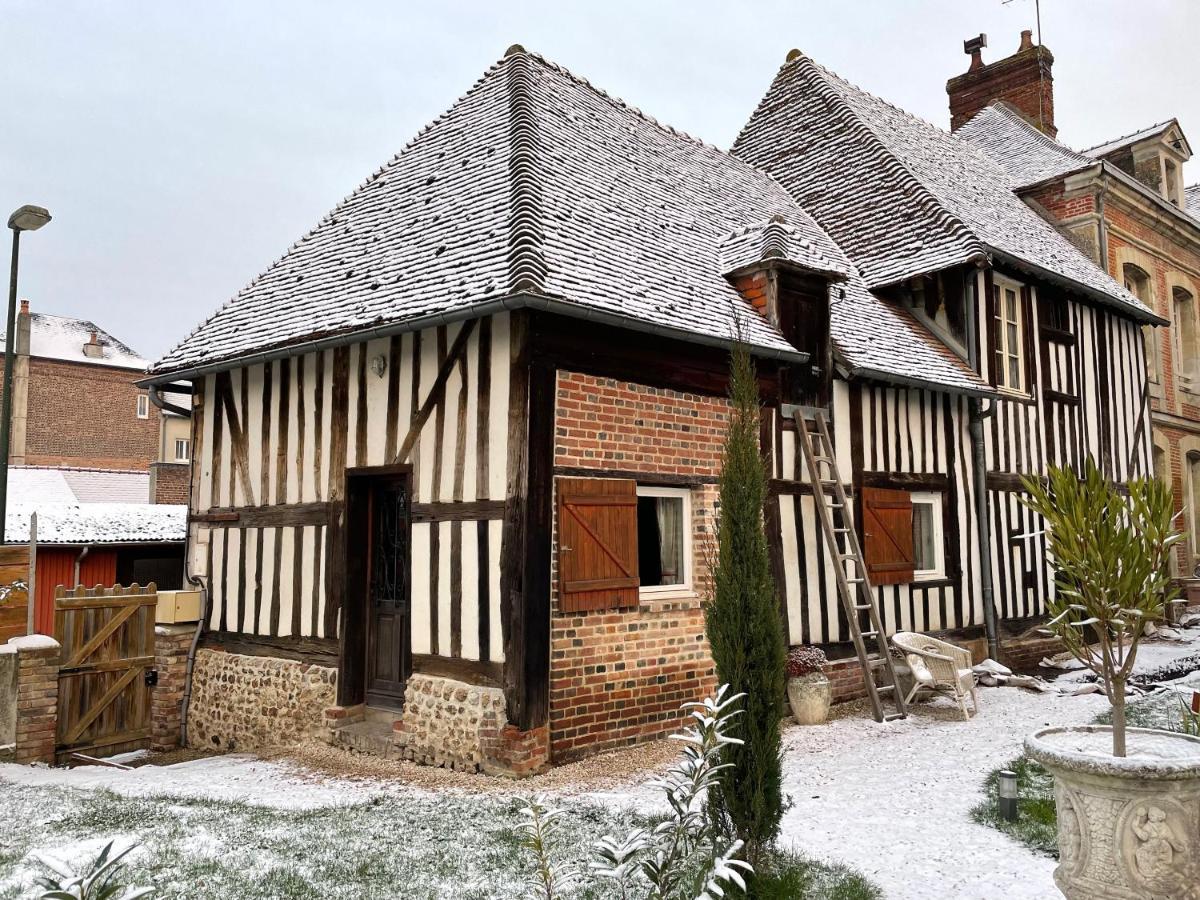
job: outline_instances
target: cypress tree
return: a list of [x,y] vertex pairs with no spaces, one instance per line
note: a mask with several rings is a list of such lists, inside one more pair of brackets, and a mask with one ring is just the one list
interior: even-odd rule
[[759,402],[755,369],[746,345],[737,342],[731,353],[729,396],[733,407],[722,454],[717,531],[717,553],[713,573],[713,592],[706,611],[706,629],[719,683],[729,683],[732,693],[745,693],[732,733],[745,743],[726,745],[722,761],[732,766],[725,770],[710,800],[716,822],[745,843],[747,859],[757,866],[777,836],[783,811],[780,718],[786,682],[786,647],[776,590],[771,573],[764,524],[767,483],[766,467],[759,449]]

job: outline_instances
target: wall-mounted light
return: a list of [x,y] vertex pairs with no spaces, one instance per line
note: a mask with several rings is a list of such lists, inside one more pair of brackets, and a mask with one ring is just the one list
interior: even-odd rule
[[370,362],[370,369],[377,377],[382,378],[387,370],[388,362],[385,355],[379,354],[372,358]]
[[1018,778],[1015,772],[1008,770],[1000,770],[999,775],[999,808],[1002,818],[1008,821],[1015,821],[1018,816]]

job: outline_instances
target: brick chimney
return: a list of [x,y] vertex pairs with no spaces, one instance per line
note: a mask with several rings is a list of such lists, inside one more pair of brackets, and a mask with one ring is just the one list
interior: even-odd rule
[[103,347],[98,340],[98,332],[95,330],[90,331],[89,341],[83,345],[83,351],[86,356],[92,358],[103,358]]
[[951,129],[956,130],[972,118],[978,111],[996,100],[1004,100],[1016,108],[1031,123],[1053,138],[1058,134],[1054,122],[1052,66],[1054,57],[1049,50],[1033,43],[1031,30],[1021,32],[1020,46],[1013,55],[989,64],[983,63],[982,50],[988,44],[984,34],[964,42],[964,52],[972,56],[968,72],[950,79],[946,85],[951,115]]

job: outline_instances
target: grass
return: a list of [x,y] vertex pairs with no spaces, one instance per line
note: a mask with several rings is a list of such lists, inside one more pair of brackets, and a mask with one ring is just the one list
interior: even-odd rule
[[[1052,776],[1036,762],[1022,757],[1003,767],[1016,772],[1018,779],[1018,819],[1010,822],[1000,815],[998,794],[999,770],[993,771],[985,780],[986,799],[972,810],[972,820],[1000,830],[1031,849],[1057,858],[1057,823]],[[1127,705],[1126,714],[1128,727],[1151,728],[1176,731],[1181,729],[1181,705],[1176,693],[1164,693],[1148,696]],[[1111,712],[1105,712],[1096,718],[1096,724],[1111,724]]]
[[[237,803],[162,797],[127,797],[108,792],[44,786],[18,786],[0,781],[0,807],[5,810],[4,839],[0,849],[0,900],[25,900],[34,877],[43,873],[33,854],[59,853],[79,864],[95,856],[110,837],[142,844],[127,858],[126,883],[156,888],[156,899],[234,897],[240,900],[367,900],[374,898],[487,900],[524,897],[525,862],[517,840],[517,803],[510,798],[412,791],[384,796],[353,805],[298,811],[279,810]],[[882,895],[854,872],[785,854],[758,896],[839,900],[874,900]],[[648,824],[646,818],[589,803],[568,803],[556,840],[557,853],[576,871],[585,871],[589,845],[598,837]],[[611,895],[594,885],[571,892],[571,900],[600,900]]]

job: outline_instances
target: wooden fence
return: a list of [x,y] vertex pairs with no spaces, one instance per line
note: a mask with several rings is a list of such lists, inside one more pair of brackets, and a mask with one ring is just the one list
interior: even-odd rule
[[[12,638],[27,634],[28,608],[28,590],[14,590],[5,598],[0,600],[0,645]],[[6,545],[0,544],[0,588],[10,585],[18,581],[28,584],[30,551],[28,544],[18,544]]]
[[148,746],[151,732],[151,689],[154,679],[156,585],[56,589],[53,634],[61,645],[56,753],[60,762],[70,762],[72,753],[106,756]]

